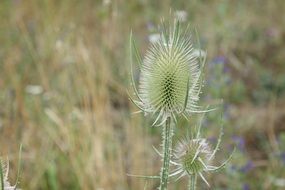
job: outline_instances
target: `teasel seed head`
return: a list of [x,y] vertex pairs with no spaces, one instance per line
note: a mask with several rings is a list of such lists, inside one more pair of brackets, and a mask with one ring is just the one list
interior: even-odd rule
[[163,22],[162,25],[162,31],[160,35],[160,39],[156,42],[151,44],[146,53],[145,57],[141,59],[131,34],[131,49],[135,54],[140,66],[139,88],[136,90],[134,78],[132,80],[132,84],[138,100],[132,100],[141,110],[143,112],[147,114],[157,114],[157,118],[154,123],[155,125],[160,119],[160,124],[164,123],[167,117],[175,118],[175,116],[181,114],[185,116],[195,112],[204,112],[197,104],[200,95],[202,83],[202,72],[205,61],[206,60],[198,57],[194,50],[191,35],[189,28],[183,29],[179,21],[174,19],[173,25],[167,27]]
[[5,162],[0,156],[0,176],[1,174],[0,181],[0,185],[1,189],[3,187],[5,188],[2,190],[17,190],[16,185],[12,186],[10,184],[8,180],[9,168],[9,163],[8,158]]
[[180,142],[180,143],[176,150],[176,158],[182,165],[182,166],[186,172],[190,175],[197,174],[202,171],[206,169],[207,165],[209,164],[211,151],[210,147],[206,140],[207,139],[195,139],[188,141],[190,142],[184,141]]
[[170,161],[175,168],[170,175],[170,177],[178,176],[177,180],[185,176],[191,177],[192,176],[200,176],[203,181],[209,186],[210,186],[203,174],[204,173],[215,172],[225,167],[232,157],[234,153],[235,149],[234,149],[228,158],[219,166],[213,166],[212,163],[215,157],[217,152],[220,148],[222,135],[223,135],[223,126],[221,126],[219,136],[216,144],[214,148],[211,148],[210,144],[206,139],[201,137],[200,134],[202,120],[205,114],[204,114],[199,125],[195,127],[196,135],[191,137],[188,136],[179,141],[177,145],[174,150],[174,158]]

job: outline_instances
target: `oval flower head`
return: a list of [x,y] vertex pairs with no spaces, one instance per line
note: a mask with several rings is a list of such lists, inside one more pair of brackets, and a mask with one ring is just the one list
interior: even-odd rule
[[137,101],[132,100],[141,110],[143,112],[147,114],[156,114],[157,118],[154,123],[155,125],[160,119],[160,124],[164,123],[168,117],[174,118],[178,114],[188,115],[194,112],[201,112],[200,108],[197,104],[201,88],[201,75],[205,59],[202,60],[201,55],[199,61],[197,55],[194,50],[192,44],[191,35],[188,29],[182,30],[179,21],[175,19],[173,26],[170,26],[168,30],[163,24],[162,29],[163,31],[160,35],[160,39],[156,42],[151,44],[143,60],[139,55],[133,40],[131,38],[131,50],[134,50],[137,60],[140,64],[141,68],[139,80],[139,90],[136,89],[134,79],[132,81],[135,93],[138,99]]

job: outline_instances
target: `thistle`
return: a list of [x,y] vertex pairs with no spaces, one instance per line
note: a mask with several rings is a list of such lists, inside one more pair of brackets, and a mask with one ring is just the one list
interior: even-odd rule
[[158,115],[153,124],[154,126],[160,119],[160,125],[166,122],[167,118],[177,118],[174,116],[182,114],[187,117],[190,113],[203,112],[197,104],[201,89],[201,75],[205,60],[199,60],[192,45],[191,34],[188,27],[183,31],[178,20],[175,20],[173,26],[166,30],[166,26],[162,23],[162,32],[158,41],[151,44],[143,60],[138,53],[131,35],[131,48],[135,53],[141,69],[139,81],[139,90],[135,86],[134,78],[132,80],[132,84],[136,96],[138,100],[132,100],[139,109],[146,114]]
[[10,184],[8,180],[9,168],[9,160],[5,161],[0,158],[0,184],[1,190],[17,190],[16,185],[12,186]]
[[19,158],[18,164],[18,168],[17,177],[15,185],[11,186],[8,180],[9,168],[9,161],[7,158],[5,162],[0,156],[0,190],[21,190],[18,188],[17,187],[19,179],[20,169],[21,161],[22,145],[20,145]]
[[136,88],[135,81],[133,75],[132,63],[131,66],[132,84],[137,100],[130,99],[140,110],[140,112],[157,116],[153,124],[159,126],[165,124],[162,134],[163,140],[162,144],[163,150],[163,164],[160,175],[160,185],[159,189],[163,190],[167,189],[169,173],[169,165],[171,156],[173,131],[172,120],[176,121],[176,115],[182,115],[187,118],[191,114],[197,112],[204,112],[197,104],[201,89],[201,77],[205,59],[200,59],[198,60],[193,47],[189,27],[183,30],[178,20],[175,20],[172,26],[166,27],[164,23],[162,25],[162,31],[160,35],[160,39],[156,42],[151,44],[144,58],[142,59],[138,52],[138,51],[131,34],[130,45],[131,51],[131,64],[133,61],[133,51],[140,68],[139,89]]
[[221,126],[220,134],[215,149],[212,149],[206,139],[200,137],[200,125],[198,131],[196,137],[190,139],[186,137],[185,139],[180,141],[176,147],[174,151],[174,161],[170,162],[177,168],[169,176],[178,176],[177,180],[185,176],[189,176],[189,183],[188,190],[195,190],[196,188],[197,177],[199,176],[208,186],[210,186],[203,174],[205,172],[215,172],[219,170],[225,166],[232,157],[234,150],[226,161],[219,166],[213,166],[212,161],[216,153],[219,149],[223,132]]

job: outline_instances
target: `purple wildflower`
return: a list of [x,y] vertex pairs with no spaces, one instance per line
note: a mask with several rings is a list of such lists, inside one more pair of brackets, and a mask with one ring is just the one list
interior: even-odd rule
[[224,105],[224,112],[223,116],[224,114],[224,119],[227,120],[229,119],[230,115],[229,110],[230,112],[230,105],[226,103]]
[[232,171],[236,172],[238,169],[236,165],[231,165],[230,168]]
[[215,57],[212,62],[214,64],[225,64],[226,62],[226,57],[224,56],[220,56],[222,55]]
[[223,65],[223,72],[226,73],[230,71],[230,70],[227,63],[227,58],[225,56],[221,55],[220,55],[216,57],[215,57],[212,62],[214,64],[219,64]]
[[250,188],[248,184],[246,183],[244,184],[243,185],[242,189],[245,190],[250,190]]
[[249,172],[250,170],[254,168],[254,165],[252,161],[248,161],[245,165],[240,168],[240,172],[245,173]]
[[281,160],[285,166],[285,152],[282,152],[280,155]]
[[240,151],[244,151],[245,149],[245,141],[243,137],[239,136],[233,136],[232,138],[235,143],[236,143],[238,148]]
[[208,140],[211,144],[215,144],[217,142],[217,138],[213,136],[212,136],[208,138]]

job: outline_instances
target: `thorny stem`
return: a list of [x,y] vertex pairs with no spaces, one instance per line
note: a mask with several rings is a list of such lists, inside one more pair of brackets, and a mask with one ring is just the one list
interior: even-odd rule
[[188,190],[196,190],[197,175],[195,174],[193,175],[191,175],[189,179],[189,183]]
[[163,129],[163,165],[161,169],[160,178],[160,185],[159,190],[167,190],[168,180],[169,174],[170,156],[171,158],[172,142],[173,130],[171,126],[171,119],[169,116],[166,121],[165,127]]

